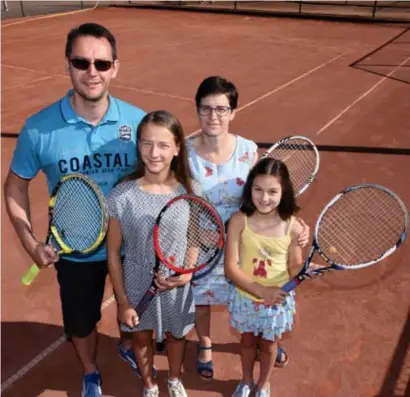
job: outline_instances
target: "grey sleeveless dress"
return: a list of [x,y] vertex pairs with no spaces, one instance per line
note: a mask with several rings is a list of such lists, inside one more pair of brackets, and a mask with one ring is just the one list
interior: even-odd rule
[[[156,218],[163,207],[171,198],[187,192],[181,184],[172,194],[154,194],[143,191],[135,180],[121,183],[114,188],[106,198],[109,216],[120,222],[125,253],[125,259],[123,263],[123,275],[126,294],[132,305],[136,306],[151,284],[155,262],[155,258],[153,242],[153,230]],[[176,339],[184,336],[193,328],[195,321],[195,309],[190,282],[185,286],[158,293],[142,316],[137,327],[131,328],[121,323],[121,330],[127,332],[154,330],[157,341],[162,341],[165,337],[165,333],[170,332]],[[199,184],[193,181],[194,194],[201,195],[201,190]],[[174,221],[182,228],[188,219],[179,219]],[[179,242],[175,240],[176,252],[183,252],[183,247],[178,247]],[[161,266],[161,271],[167,275],[172,275],[165,266]]]

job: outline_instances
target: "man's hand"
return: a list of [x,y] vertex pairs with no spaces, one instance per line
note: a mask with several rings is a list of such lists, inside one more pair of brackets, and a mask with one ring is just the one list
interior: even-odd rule
[[33,260],[40,268],[44,268],[49,266],[55,263],[59,260],[59,256],[57,252],[54,247],[50,244],[47,245],[43,243],[38,243],[33,252],[31,256]]

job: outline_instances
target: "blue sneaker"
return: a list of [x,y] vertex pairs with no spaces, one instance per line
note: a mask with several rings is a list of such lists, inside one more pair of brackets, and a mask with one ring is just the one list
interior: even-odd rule
[[88,374],[83,377],[82,393],[82,397],[102,397],[101,384],[102,384],[101,377],[99,372],[93,372],[95,373]]
[[[138,378],[142,379],[142,377],[139,369],[137,363],[135,355],[132,349],[133,348],[131,348],[127,350],[120,344],[119,345],[119,355],[122,360],[126,362],[130,365],[132,369],[134,369]],[[157,369],[154,364],[153,366],[153,370],[152,375],[154,379],[157,377],[158,373]]]

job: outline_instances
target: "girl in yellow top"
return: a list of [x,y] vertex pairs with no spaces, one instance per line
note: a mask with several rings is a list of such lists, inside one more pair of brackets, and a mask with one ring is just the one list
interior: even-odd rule
[[232,326],[241,333],[241,356],[243,376],[232,397],[248,397],[253,387],[253,371],[256,355],[256,346],[260,345],[260,376],[256,386],[256,397],[270,397],[269,379],[277,353],[277,340],[281,338],[282,333],[291,330],[295,311],[294,292],[288,294],[280,289],[300,268],[302,261],[302,253],[296,237],[302,232],[302,226],[293,216],[298,210],[295,200],[293,188],[286,165],[278,160],[267,158],[259,161],[251,170],[244,186],[241,209],[230,219],[225,256],[225,274],[237,287],[232,289],[229,306]]

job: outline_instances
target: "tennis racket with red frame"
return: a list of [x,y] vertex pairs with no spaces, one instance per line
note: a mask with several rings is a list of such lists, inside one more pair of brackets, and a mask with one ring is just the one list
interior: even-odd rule
[[[217,211],[209,202],[202,198],[194,195],[184,194],[171,199],[161,210],[156,220],[153,233],[153,238],[155,253],[155,261],[154,274],[161,271],[161,264],[176,274],[194,273],[212,265],[219,258],[224,246],[224,226],[222,220]],[[137,315],[141,316],[157,293],[158,288],[153,279],[152,284],[136,307]],[[170,273],[164,270],[163,274]]]

